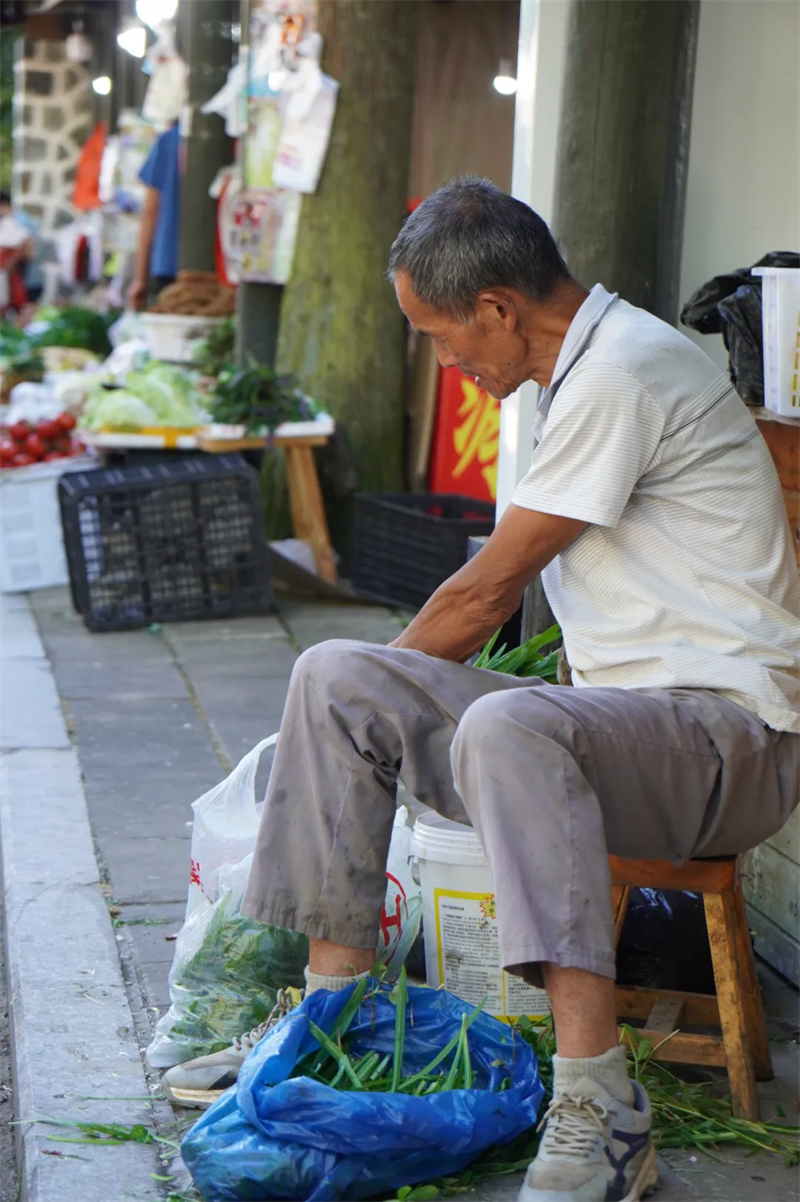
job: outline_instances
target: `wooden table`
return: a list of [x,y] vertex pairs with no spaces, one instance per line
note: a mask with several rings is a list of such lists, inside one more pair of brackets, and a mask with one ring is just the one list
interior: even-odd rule
[[328,433],[283,437],[276,434],[268,444],[266,437],[218,438],[199,431],[196,436],[197,446],[207,453],[234,453],[242,451],[264,449],[267,445],[282,448],[286,459],[288,488],[294,533],[296,537],[310,544],[319,576],[330,584],[336,584],[337,576],[335,560],[312,448],[326,445],[331,437]]

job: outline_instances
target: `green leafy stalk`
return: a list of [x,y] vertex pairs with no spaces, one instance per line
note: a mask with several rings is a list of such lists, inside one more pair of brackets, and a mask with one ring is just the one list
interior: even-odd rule
[[309,1020],[309,1029],[314,1038],[328,1051],[331,1056],[342,1068],[356,1090],[363,1090],[364,1086],[354,1070],[347,1054],[340,1049],[321,1028]]
[[402,1069],[404,1049],[408,994],[407,985],[407,973],[405,963],[401,968],[397,983],[393,992],[396,1006],[393,1067],[392,1076],[392,1091],[397,1092],[402,1076]]

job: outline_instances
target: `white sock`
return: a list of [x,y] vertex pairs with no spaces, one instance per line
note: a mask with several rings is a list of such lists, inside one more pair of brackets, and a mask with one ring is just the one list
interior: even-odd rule
[[334,992],[340,991],[352,984],[368,977],[369,971],[358,974],[350,973],[344,976],[316,974],[307,966],[305,970],[306,988],[306,996],[309,996],[316,991],[322,989]]
[[588,1077],[606,1089],[610,1094],[624,1105],[633,1106],[635,1096],[632,1083],[628,1075],[626,1051],[625,1046],[616,1045],[598,1057],[570,1058],[553,1055],[554,1079],[554,1093],[564,1092],[583,1077]]

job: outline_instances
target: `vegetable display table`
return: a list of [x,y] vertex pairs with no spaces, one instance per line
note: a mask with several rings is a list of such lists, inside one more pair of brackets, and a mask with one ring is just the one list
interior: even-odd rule
[[237,436],[234,427],[210,426],[197,432],[196,439],[198,448],[210,453],[219,453],[261,449],[267,446],[282,448],[286,459],[288,488],[294,535],[311,546],[318,574],[327,583],[336,584],[338,576],[312,448],[326,445],[333,432],[334,422],[325,415],[321,415],[316,422],[290,423],[278,427],[270,440],[265,436]]

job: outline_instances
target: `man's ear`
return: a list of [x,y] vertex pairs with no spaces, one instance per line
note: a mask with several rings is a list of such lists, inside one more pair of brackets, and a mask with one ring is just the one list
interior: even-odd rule
[[478,295],[477,302],[478,318],[491,326],[501,325],[508,332],[515,330],[519,324],[520,316],[516,299],[510,290],[498,288],[485,290]]

